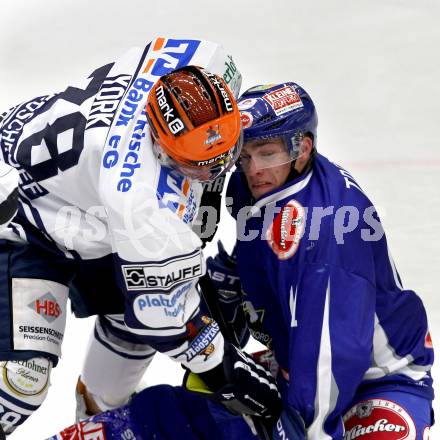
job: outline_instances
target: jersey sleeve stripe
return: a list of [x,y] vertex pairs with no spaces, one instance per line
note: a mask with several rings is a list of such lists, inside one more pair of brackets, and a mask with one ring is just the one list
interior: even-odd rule
[[331,402],[336,402],[336,396],[331,396],[335,382],[331,371],[332,359],[330,333],[329,320],[330,284],[330,278],[329,278],[327,287],[324,311],[319,355],[317,369],[317,388],[315,398],[315,417],[307,432],[309,440],[331,440],[330,436],[324,432],[323,428],[325,420],[332,410],[330,407]]

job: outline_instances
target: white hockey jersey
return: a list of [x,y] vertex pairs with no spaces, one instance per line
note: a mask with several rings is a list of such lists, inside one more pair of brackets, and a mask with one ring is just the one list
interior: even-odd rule
[[[54,95],[39,97],[13,108],[0,119],[0,145],[4,161],[19,172],[19,207],[17,216],[1,234],[0,238],[48,245],[67,258],[93,259],[114,253],[117,275],[126,296],[125,324],[155,348],[189,365],[194,372],[207,370],[221,361],[223,343],[215,323],[189,346],[187,335],[189,321],[199,320],[199,296],[195,288],[198,278],[205,272],[200,239],[191,228],[197,213],[202,192],[202,184],[187,179],[158,163],[152,151],[152,143],[145,113],[145,106],[149,91],[159,77],[177,68],[190,64],[200,66],[223,77],[237,96],[241,81],[241,76],[230,56],[217,44],[200,40],[157,38],[144,48],[133,48],[116,61],[97,69],[83,82]],[[214,340],[218,349],[210,355],[197,356]]]
[[0,230],[7,226],[7,225],[14,216],[17,210],[18,182],[18,172],[13,168],[0,160]]

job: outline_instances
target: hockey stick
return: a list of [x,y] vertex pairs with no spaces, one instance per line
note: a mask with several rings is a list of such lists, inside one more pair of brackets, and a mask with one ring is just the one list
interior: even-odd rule
[[[208,308],[212,318],[216,321],[225,339],[232,344],[240,348],[240,341],[230,325],[228,323],[223,315],[222,311],[218,304],[217,300],[218,296],[216,287],[207,273],[199,279],[199,283],[201,291],[201,294]],[[258,436],[262,440],[271,440],[271,435],[261,419],[259,417],[249,416],[254,426]]]
[[221,332],[227,341],[236,346],[240,348],[240,342],[236,334],[226,320],[218,303],[218,299],[217,290],[209,275],[207,273],[199,279],[199,284],[201,289],[201,293],[211,314],[213,319],[218,323]]

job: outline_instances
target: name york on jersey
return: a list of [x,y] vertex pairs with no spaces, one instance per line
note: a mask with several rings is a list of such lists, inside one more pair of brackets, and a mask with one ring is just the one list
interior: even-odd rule
[[131,75],[123,74],[115,77],[106,79],[103,83],[100,90],[96,96],[91,108],[86,128],[87,129],[95,127],[109,127],[113,120],[117,109],[132,77]]

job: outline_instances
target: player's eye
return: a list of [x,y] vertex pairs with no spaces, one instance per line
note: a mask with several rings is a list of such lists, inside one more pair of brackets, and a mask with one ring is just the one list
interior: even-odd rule
[[276,153],[273,151],[266,151],[264,152],[263,152],[260,154],[264,157],[269,157],[273,155],[274,154]]

